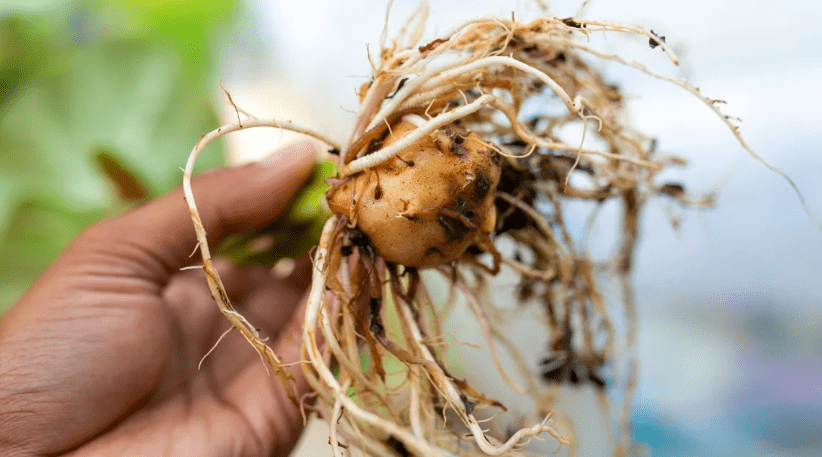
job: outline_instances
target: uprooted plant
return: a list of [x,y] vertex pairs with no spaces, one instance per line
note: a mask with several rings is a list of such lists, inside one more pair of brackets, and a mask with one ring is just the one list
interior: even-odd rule
[[[598,390],[604,399],[616,387],[623,391],[621,406],[608,413],[617,419],[618,455],[625,455],[631,446],[628,413],[635,368],[602,374],[621,353],[630,356],[635,340],[635,310],[630,276],[641,210],[645,201],[661,194],[686,206],[708,206],[712,198],[692,198],[679,183],[658,183],[661,170],[684,163],[680,159],[657,152],[653,138],[633,129],[626,119],[623,94],[590,63],[599,59],[620,63],[676,85],[693,94],[717,114],[751,155],[732,120],[719,111],[720,101],[704,97],[696,87],[649,70],[641,64],[597,50],[590,44],[595,34],[632,34],[666,53],[675,65],[678,61],[662,38],[641,28],[607,22],[547,17],[528,22],[497,18],[472,19],[421,45],[426,8],[423,4],[394,41],[383,45],[370,81],[359,88],[360,108],[349,139],[337,142],[315,129],[280,120],[248,118],[208,133],[194,148],[185,169],[184,186],[210,287],[220,309],[289,387],[290,374],[248,321],[232,308],[215,269],[190,186],[193,163],[207,143],[232,131],[265,126],[301,132],[326,143],[338,158],[338,172],[329,182],[327,200],[331,211],[313,256],[313,279],[303,333],[303,371],[318,396],[313,407],[331,424],[330,446],[337,456],[349,445],[367,455],[521,455],[530,440],[551,438],[563,444],[575,440],[552,429],[550,403],[542,390],[557,384],[585,384]],[[486,430],[475,412],[505,406],[453,375],[443,361],[443,312],[427,283],[432,274],[441,276],[468,303],[484,330],[494,362],[512,389],[533,399],[532,421],[502,436]],[[501,329],[501,320],[487,291],[488,282],[503,269],[519,277],[517,301],[542,309],[549,353],[536,369],[523,359]],[[563,208],[569,200],[622,204],[619,243],[610,262],[594,261],[569,230]],[[503,368],[494,341],[504,344],[526,386],[520,386]],[[621,286],[620,300],[606,300],[598,283],[603,275],[615,277]],[[398,361],[403,384],[387,382],[387,359]],[[383,319],[389,307],[397,322],[391,329]],[[613,322],[617,314],[627,323],[621,333]],[[569,131],[582,132],[574,142],[565,140]]]

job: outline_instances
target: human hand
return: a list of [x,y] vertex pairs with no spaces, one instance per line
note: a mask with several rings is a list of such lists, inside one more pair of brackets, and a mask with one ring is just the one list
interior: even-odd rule
[[[179,270],[197,260],[189,256],[196,243],[193,226],[180,188],[172,193],[84,231],[0,320],[0,455],[100,455],[191,456],[288,455],[302,431],[302,417],[274,376],[269,377],[258,355],[237,332],[230,333],[197,369],[200,361],[229,325],[210,296],[203,270]],[[265,163],[222,169],[199,176],[193,183],[194,196],[212,247],[226,236],[262,228],[282,214],[310,175],[316,152],[307,142],[282,149]],[[310,262],[303,261],[288,278],[275,278],[267,268],[234,265],[220,260],[216,265],[233,305],[256,326],[285,364],[299,360],[301,326],[310,278]],[[298,367],[294,369],[298,396],[308,389]]]

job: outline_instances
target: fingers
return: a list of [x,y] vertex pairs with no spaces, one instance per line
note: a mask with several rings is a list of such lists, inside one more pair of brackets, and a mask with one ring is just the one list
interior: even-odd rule
[[[253,433],[258,436],[266,448],[262,455],[287,455],[294,446],[299,438],[303,423],[300,409],[290,400],[281,384],[280,378],[272,373],[267,376],[265,363],[255,356],[247,360],[239,373],[235,371],[235,376],[228,386],[225,397],[238,411],[242,411]],[[310,389],[302,373],[300,357],[302,326],[308,295],[307,290],[298,301],[299,305],[291,313],[269,343],[274,351],[287,366],[284,368],[294,375],[295,379],[294,387],[297,398],[303,397]],[[236,350],[252,353],[252,349],[242,340],[243,347]]]
[[[293,269],[287,274],[272,271],[270,267],[251,265],[237,265],[226,259],[216,259],[215,264],[228,296],[235,309],[247,319],[253,326],[261,331],[264,337],[276,338],[291,317],[295,309],[300,303],[300,299],[310,284],[312,263],[306,254],[295,260]],[[166,290],[172,289],[172,286],[181,285],[180,276],[185,277],[185,286],[188,291],[199,290],[205,295],[205,302],[211,302],[208,296],[209,292],[204,285],[206,281],[204,272],[200,269],[196,269],[174,277]],[[180,313],[190,314],[193,310],[189,302],[177,300],[181,305]],[[216,315],[217,311],[216,306],[208,306],[208,310]]]
[[[220,169],[195,178],[192,183],[194,198],[211,246],[215,246],[228,235],[259,229],[278,218],[287,208],[292,199],[309,178],[315,161],[316,150],[311,143],[304,142],[292,145],[278,151],[265,162]],[[135,273],[145,275],[162,283],[173,273],[191,262],[190,255],[196,244],[195,232],[188,208],[183,198],[182,190],[179,188],[169,194],[114,219],[101,223],[84,233],[81,244],[83,248],[93,247],[98,253],[128,262],[140,271]]]

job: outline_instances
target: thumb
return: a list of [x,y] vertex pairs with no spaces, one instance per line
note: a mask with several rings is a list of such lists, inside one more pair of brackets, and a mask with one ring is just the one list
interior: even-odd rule
[[[226,236],[262,228],[282,215],[291,201],[310,176],[318,152],[311,142],[301,142],[280,149],[264,161],[237,167],[226,167],[197,177],[191,182],[194,198],[207,235],[209,245],[216,246]],[[81,236],[72,248],[90,248],[110,259],[119,259],[129,263],[133,274],[164,284],[172,274],[191,262],[190,255],[197,243],[193,223],[181,187],[172,192],[118,217],[94,226]]]

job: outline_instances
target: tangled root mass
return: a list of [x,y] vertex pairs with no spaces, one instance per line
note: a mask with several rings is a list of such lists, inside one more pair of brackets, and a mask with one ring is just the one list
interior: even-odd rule
[[[627,65],[688,90],[716,112],[752,155],[729,118],[719,112],[718,101],[702,96],[695,87],[652,72],[640,64],[594,49],[594,36],[611,33],[637,34],[640,44],[677,60],[661,36],[637,27],[581,19],[547,17],[529,22],[498,18],[471,19],[432,40],[420,42],[427,9],[424,3],[395,40],[383,45],[371,79],[360,90],[360,109],[349,140],[338,142],[313,129],[286,122],[252,119],[213,131],[197,144],[188,162],[184,183],[210,286],[223,313],[259,351],[288,387],[291,376],[249,323],[231,307],[214,268],[189,185],[194,160],[208,142],[231,131],[260,126],[286,128],[318,138],[339,153],[339,170],[326,197],[332,211],[314,255],[313,281],[303,334],[303,372],[316,392],[317,402],[311,407],[329,422],[332,454],[397,455],[528,455],[531,440],[548,440],[577,449],[573,424],[564,423],[562,411],[554,411],[563,433],[557,432],[551,415],[561,385],[594,390],[613,429],[614,456],[632,453],[629,413],[636,372],[633,354],[636,315],[630,278],[642,207],[651,197],[662,196],[685,206],[710,206],[711,198],[692,198],[680,183],[657,182],[661,171],[684,161],[658,153],[655,140],[633,128],[625,118],[625,96],[597,70],[596,62],[605,60]],[[504,404],[455,375],[445,362],[443,321],[450,308],[435,296],[430,282],[439,276],[451,287],[450,304],[458,297],[473,311],[484,334],[494,363],[512,390],[529,398],[534,410],[517,413],[506,426],[478,420],[506,409]],[[593,211],[610,201],[621,206],[613,258],[593,259],[569,226],[565,208],[570,201],[590,202]],[[528,361],[503,329],[505,320],[497,305],[513,300],[541,311],[545,325],[543,335],[528,335],[527,345],[545,344],[541,360]],[[516,276],[518,283],[513,297],[488,294],[488,286],[499,273]],[[505,371],[496,345],[501,343],[516,366],[522,387]],[[605,299],[601,278],[612,278],[620,297]],[[569,142],[568,131],[583,132]]]

